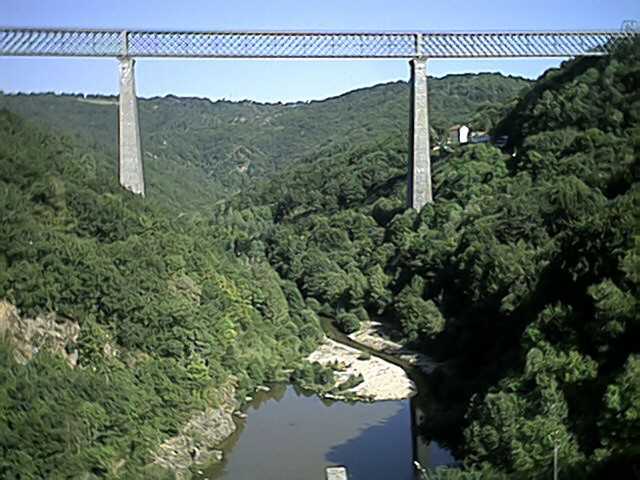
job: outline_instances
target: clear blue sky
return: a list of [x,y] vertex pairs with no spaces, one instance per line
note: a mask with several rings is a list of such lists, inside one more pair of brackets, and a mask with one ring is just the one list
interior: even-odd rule
[[[439,0],[72,0],[0,0],[0,26],[120,27],[125,28],[214,30],[218,29],[411,30],[578,29],[591,28],[619,28],[624,19],[640,19],[640,0],[477,0],[471,1]],[[158,60],[140,60],[137,65],[137,86],[140,97],[168,94],[265,101],[289,101],[326,98],[355,88],[408,77],[408,65],[402,60],[342,61]],[[117,60],[107,59],[0,58],[0,90],[7,92],[41,92],[117,93]],[[460,72],[497,71],[534,78],[558,61],[549,60],[463,61],[449,60],[429,61],[430,74],[437,76]]]

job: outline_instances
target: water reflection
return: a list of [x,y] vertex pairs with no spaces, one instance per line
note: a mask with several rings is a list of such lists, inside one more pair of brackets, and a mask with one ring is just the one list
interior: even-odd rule
[[420,395],[411,399],[412,424],[413,455],[413,459],[418,462],[424,467],[434,467],[455,464],[455,460],[448,449],[442,448],[436,441],[431,441],[423,436],[419,431],[419,427],[425,420],[425,416],[421,400],[425,400]]
[[418,458],[434,457],[434,446],[414,439],[412,424],[412,408],[410,400],[367,403],[330,402],[296,391],[292,386],[278,385],[271,392],[258,394],[249,407],[247,420],[239,422],[238,431],[224,443],[225,463],[209,469],[203,475],[211,479],[237,480],[250,479],[272,480],[323,479],[325,466],[340,464],[348,467],[350,480],[368,480],[383,479],[414,480],[413,461],[414,451]]
[[408,401],[394,402],[402,405],[399,411],[379,424],[371,426],[362,431],[356,436],[331,448],[325,457],[331,464],[341,464],[347,466],[350,479],[413,479],[411,424],[411,413]]

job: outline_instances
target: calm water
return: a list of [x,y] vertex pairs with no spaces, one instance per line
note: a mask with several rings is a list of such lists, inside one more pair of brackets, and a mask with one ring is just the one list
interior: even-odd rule
[[248,419],[239,421],[239,430],[223,444],[225,459],[223,464],[207,470],[203,476],[210,479],[239,480],[323,480],[325,467],[331,465],[344,465],[348,468],[350,480],[411,480],[415,478],[413,460],[417,459],[424,465],[435,466],[454,462],[449,453],[434,443],[427,444],[414,436],[411,418],[420,418],[416,400],[389,401],[372,403],[350,403],[324,401],[314,395],[306,395],[291,386],[277,385],[269,393],[258,393],[247,411]]

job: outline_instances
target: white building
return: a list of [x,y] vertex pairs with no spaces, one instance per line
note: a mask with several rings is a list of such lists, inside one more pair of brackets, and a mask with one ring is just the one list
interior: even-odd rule
[[469,141],[470,128],[465,125],[455,125],[449,129],[449,143],[464,144],[468,143]]

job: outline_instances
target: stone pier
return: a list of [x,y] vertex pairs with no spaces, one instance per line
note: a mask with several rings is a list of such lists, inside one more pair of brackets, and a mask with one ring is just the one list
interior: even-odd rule
[[428,110],[427,73],[426,67],[427,59],[423,57],[419,57],[410,60],[411,74],[410,86],[411,90],[410,97],[411,122],[410,126],[409,147],[408,206],[419,211],[424,205],[433,201],[432,194]]
[[141,145],[134,71],[135,59],[128,57],[120,57],[119,131],[119,181],[122,187],[136,194],[144,195],[145,191]]

